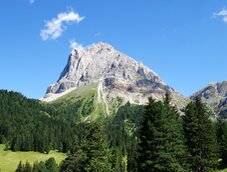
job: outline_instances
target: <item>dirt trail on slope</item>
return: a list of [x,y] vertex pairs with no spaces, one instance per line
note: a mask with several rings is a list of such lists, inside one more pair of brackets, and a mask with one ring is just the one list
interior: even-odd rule
[[98,86],[97,90],[98,96],[98,103],[102,103],[103,102],[105,106],[105,113],[106,111],[105,117],[109,116],[109,110],[107,101],[104,93],[103,86],[103,78],[100,78],[98,82]]

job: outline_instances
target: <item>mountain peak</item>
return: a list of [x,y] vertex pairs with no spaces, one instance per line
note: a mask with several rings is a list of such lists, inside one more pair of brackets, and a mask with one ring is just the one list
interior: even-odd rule
[[120,97],[126,101],[130,101],[132,103],[136,103],[143,104],[147,102],[147,97],[152,96],[159,100],[163,99],[166,92],[168,92],[174,95],[173,97],[180,97],[182,96],[172,88],[165,84],[156,73],[151,70],[142,63],[137,61],[130,57],[118,51],[108,44],[103,42],[99,42],[81,51],[77,49],[73,49],[69,57],[67,64],[56,83],[48,87],[44,101],[49,101],[55,99],[56,95],[61,95],[68,92],[69,90],[88,85],[93,84],[97,84],[97,94],[110,100],[115,98]]
[[209,99],[209,97],[214,95],[227,97],[227,81],[222,81],[220,82],[216,82],[218,83],[212,82],[207,85],[209,86],[207,86],[193,94],[191,97],[193,98],[197,96],[204,98]]
[[76,47],[72,48],[70,55],[71,58],[76,58],[77,60],[78,56],[83,56],[84,53],[92,53],[92,52],[94,53],[99,51],[99,52],[103,50],[105,50],[105,49],[110,51],[114,49],[110,44],[103,42],[97,42],[99,43],[95,43],[86,47],[84,47],[80,45]]
[[113,48],[111,45],[105,42],[98,42],[94,44],[90,47],[98,48],[96,49],[107,48]]
[[195,97],[200,97],[205,104],[217,114],[219,114],[222,116],[227,113],[227,81],[223,81],[221,82],[215,83],[213,82],[209,84],[204,88],[198,91],[191,96],[191,99],[195,100]]

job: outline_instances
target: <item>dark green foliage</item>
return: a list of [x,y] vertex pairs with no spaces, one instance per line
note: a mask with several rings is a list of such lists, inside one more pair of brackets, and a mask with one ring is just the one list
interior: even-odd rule
[[63,120],[68,120],[76,123],[80,122],[81,118],[89,116],[95,109],[96,104],[95,103],[95,95],[91,94],[92,95],[88,95],[85,97],[78,97],[74,100],[72,102],[70,101],[58,101],[51,103],[53,104],[48,105],[48,108],[50,112],[55,118]]
[[25,166],[24,167],[24,171],[27,172],[32,172],[32,166],[28,163],[30,162],[26,162]]
[[[32,150],[47,153],[52,149],[57,149],[63,152],[70,152],[69,156],[65,159],[61,165],[60,171],[72,172],[77,171],[114,171],[118,172],[157,171],[189,171],[185,166],[185,160],[186,158],[192,171],[199,172],[208,171],[214,168],[217,162],[217,150],[215,137],[211,122],[209,119],[210,113],[199,100],[188,105],[185,111],[186,115],[183,119],[185,138],[189,156],[185,155],[185,148],[183,144],[183,139],[181,126],[179,120],[179,115],[176,109],[170,105],[170,96],[167,94],[164,102],[156,101],[149,99],[149,104],[145,106],[133,105],[129,103],[119,108],[116,113],[105,119],[97,118],[96,122],[82,123],[81,119],[91,114],[95,107],[94,95],[83,97],[79,97],[77,101],[67,102],[56,102],[52,104],[44,104],[36,100],[28,99],[18,93],[1,90],[0,93],[0,143],[5,143],[7,148],[16,151],[30,151]],[[46,172],[52,172],[59,171],[58,166],[53,158],[43,162],[35,162],[32,167],[29,163],[18,165],[17,171],[21,171]],[[226,164],[226,144],[227,140],[225,123],[220,123],[217,132],[219,143],[219,148],[223,164]]]
[[185,115],[183,118],[183,126],[185,138],[185,142],[187,147],[188,155],[188,162],[192,171],[199,172],[203,172],[210,171],[216,167],[218,158],[217,157],[217,144],[214,129],[211,121],[209,118],[210,114],[203,103],[202,103],[200,98],[196,98],[195,102],[193,102],[189,103],[185,110]]
[[217,132],[218,142],[219,150],[220,158],[222,159],[221,164],[222,166],[226,167],[227,165],[227,122],[223,121],[219,120],[221,121],[218,121]]
[[47,168],[46,167],[45,162],[41,161],[42,162],[35,162],[33,165],[33,172],[47,172]]
[[54,158],[49,158],[46,162],[45,160],[45,165],[48,172],[58,172],[58,166]]
[[20,161],[16,170],[16,172],[23,172],[24,170],[24,166],[21,161]]
[[133,105],[129,103],[127,103],[127,104],[119,108],[116,114],[114,115],[106,121],[106,126],[108,135],[113,153],[113,166],[115,167],[115,171],[120,172],[127,170],[130,171],[136,171],[137,167],[137,157],[138,133],[138,129],[140,125],[140,122],[143,116],[144,107],[143,106]]
[[25,165],[20,162],[16,170],[16,172],[56,172],[60,171],[58,169],[58,165],[55,160],[54,158],[50,158],[44,162],[43,161],[37,162],[34,163],[33,166],[28,162],[27,161]]
[[48,153],[52,149],[57,149],[63,152],[67,152],[70,148],[75,137],[76,133],[76,126],[70,121],[62,120],[54,118],[52,114],[47,112],[52,112],[46,105],[42,104],[37,100],[28,99],[20,94],[19,93],[4,91],[6,90],[0,90],[0,143],[6,143],[8,149],[15,151],[36,151],[44,153]]
[[20,163],[19,163],[17,168],[16,171],[17,172],[32,172],[32,167],[29,162],[26,162],[25,166],[24,164],[22,164],[21,160]]
[[72,150],[70,155],[62,162],[60,169],[60,171],[65,172],[78,171],[78,172],[82,171],[95,172],[108,172],[112,171],[111,168],[111,153],[108,144],[106,134],[103,129],[104,129],[100,124],[94,123],[86,123],[85,125],[84,123],[84,128],[83,137],[79,139],[79,141],[75,143]]
[[184,171],[185,155],[185,148],[183,142],[183,138],[182,131],[179,119],[179,115],[175,109],[169,105],[169,97],[167,97],[164,103],[159,101],[157,102],[153,99],[149,97],[149,103],[145,107],[145,111],[143,120],[141,126],[139,136],[140,141],[139,144],[139,156],[138,160],[139,166],[139,171],[153,172],[167,172]]

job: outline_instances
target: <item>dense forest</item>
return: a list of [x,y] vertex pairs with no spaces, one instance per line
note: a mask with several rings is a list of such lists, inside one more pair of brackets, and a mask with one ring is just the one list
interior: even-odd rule
[[9,92],[4,90],[0,92],[0,143],[6,144],[7,149],[11,149],[13,151],[32,151],[32,150],[44,153],[48,153],[52,149],[58,149],[59,151],[66,152],[69,150],[74,138],[75,133],[76,133],[74,125],[69,121],[65,121],[53,118],[49,111],[51,111],[37,100],[28,99],[20,94],[13,92]]
[[[214,120],[214,114],[197,98],[194,102],[190,102],[184,110],[185,115],[181,115],[176,108],[171,105],[171,97],[167,94],[164,102],[159,101],[149,98],[149,102],[146,106],[133,105],[128,103],[120,107],[116,113],[106,118],[101,118],[94,121],[80,121],[76,110],[72,108],[63,110],[59,109],[55,106],[45,104],[37,100],[29,99],[18,93],[0,90],[0,143],[5,144],[7,149],[14,151],[35,151],[46,153],[53,149],[68,153],[68,157],[61,164],[57,165],[54,159],[50,159],[45,162],[37,162],[33,164],[19,162],[17,171],[58,171],[63,172],[86,171],[108,172],[109,171],[124,172],[128,171],[133,172],[147,171],[148,172],[162,172],[189,171],[202,172],[213,171],[227,166],[227,123],[219,119]],[[75,115],[74,120],[70,120],[69,116]],[[88,108],[85,112],[89,112]]]

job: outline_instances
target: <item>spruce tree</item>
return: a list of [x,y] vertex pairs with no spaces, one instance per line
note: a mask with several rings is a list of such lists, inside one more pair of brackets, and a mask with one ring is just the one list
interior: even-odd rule
[[111,154],[107,141],[106,134],[103,129],[103,127],[99,126],[101,124],[91,123],[86,123],[85,126],[85,132],[79,142],[77,143],[78,145],[75,144],[71,153],[62,163],[60,167],[60,171],[69,172],[73,171],[74,172],[86,171],[91,172],[108,172],[112,171],[111,166]]
[[23,166],[22,161],[20,161],[17,167],[16,172],[23,172],[24,170],[24,164]]
[[216,167],[217,163],[217,144],[214,129],[211,121],[209,118],[210,113],[209,112],[205,106],[201,101],[201,99],[197,97],[194,102],[190,102],[187,106],[185,110],[185,116],[183,116],[183,126],[188,156],[188,162],[190,167],[192,171],[197,172],[205,172],[210,171]]
[[162,101],[155,102],[155,100],[149,97],[149,103],[146,105],[145,110],[144,118],[142,122],[141,127],[139,134],[139,140],[140,138],[139,146],[139,150],[138,152],[139,156],[138,160],[139,164],[139,171],[154,172],[167,172],[184,171],[184,162],[185,150],[183,142],[183,138],[181,126],[179,120],[179,115],[176,111],[176,109],[172,107],[169,103],[169,97],[166,96],[164,103],[160,102]]
[[220,120],[218,122],[217,132],[218,142],[219,150],[220,158],[222,159],[221,164],[222,166],[226,167],[227,165],[227,122]]
[[48,172],[47,168],[46,167],[45,162],[41,161],[39,163],[35,163],[33,166],[33,172]]
[[32,167],[28,161],[26,161],[26,163],[24,167],[24,172],[32,172]]
[[58,172],[59,171],[58,166],[54,158],[49,158],[49,159],[45,161],[45,165],[48,172]]
[[33,163],[33,172],[39,172],[40,170],[39,162],[37,161]]

